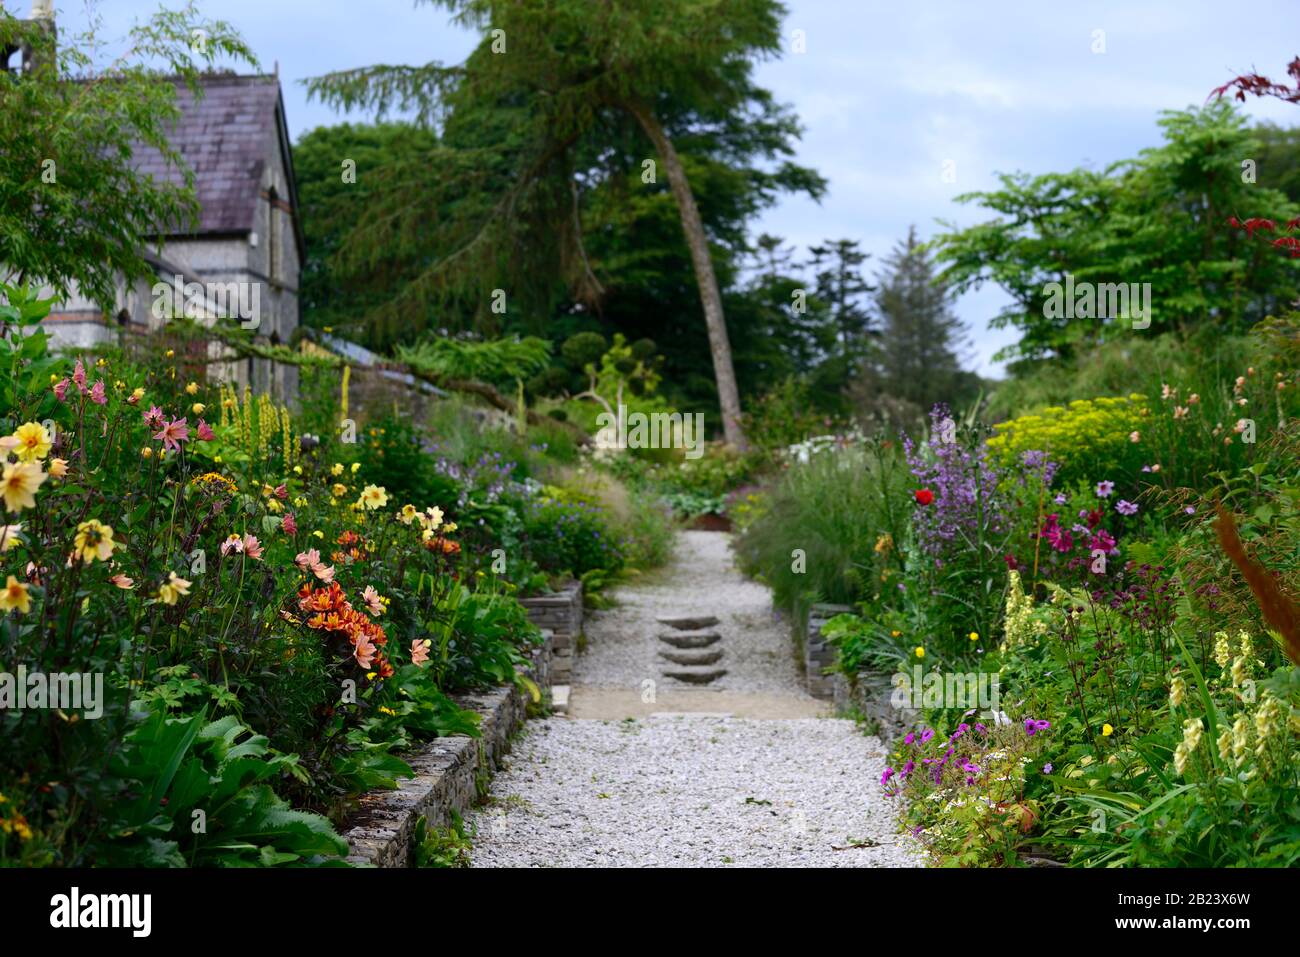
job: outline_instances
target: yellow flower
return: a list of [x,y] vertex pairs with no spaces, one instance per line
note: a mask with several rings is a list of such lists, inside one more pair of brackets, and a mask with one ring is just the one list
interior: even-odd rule
[[168,349],[164,354],[164,358],[173,358],[176,352],[172,349]]
[[1101,731],[1103,737],[1108,737],[1112,735],[1114,731],[1113,726],[1108,723],[1104,723],[1102,727],[1102,733]]
[[111,556],[113,551],[122,546],[113,540],[113,529],[93,518],[79,524],[74,541],[74,556],[88,563],[98,560],[107,561]]
[[145,389],[142,387],[138,387],[131,393],[131,398],[137,402],[145,396]]
[[201,402],[196,402],[191,407],[192,413],[197,416],[201,416],[206,409],[206,405]]
[[359,471],[360,467],[360,463],[353,463],[350,469],[353,474],[355,474]]
[[1186,684],[1184,680],[1181,676],[1177,676],[1172,679],[1170,686],[1169,701],[1171,707],[1179,707],[1183,703],[1186,691]]
[[405,525],[410,525],[419,514],[418,510],[411,504],[405,504],[400,511],[399,518]]
[[181,596],[188,595],[192,582],[179,577],[175,572],[169,572],[169,579],[159,587],[158,597],[164,604],[175,605]]
[[15,451],[20,461],[27,462],[44,458],[50,452],[52,444],[50,434],[41,423],[29,422],[19,427],[14,433],[14,437],[20,442]]
[[919,659],[924,658],[925,654],[925,649],[921,646],[917,646],[914,650],[915,656]]
[[35,493],[48,477],[36,462],[5,464],[0,482],[0,493],[8,510],[15,512],[35,506]]
[[335,483],[331,488],[331,494],[337,498],[344,496],[347,492],[347,487],[340,483]]
[[60,458],[53,458],[50,463],[48,474],[57,479],[62,479],[67,475],[68,469],[68,465],[67,460]]
[[21,523],[11,525],[0,524],[0,553],[7,552],[20,543],[18,536],[23,527]]
[[153,449],[149,447],[143,447],[140,451],[141,457],[147,460],[153,456]]
[[337,477],[343,474],[344,470],[344,466],[339,463],[335,463],[331,468],[330,473],[332,476]]
[[303,471],[301,465],[295,465],[293,468],[293,472],[297,475],[301,475]]
[[387,504],[388,498],[385,488],[373,485],[367,485],[363,491],[358,503],[368,509],[375,510],[383,507]]
[[13,575],[9,575],[5,587],[0,593],[0,610],[7,611],[15,609],[21,614],[27,614],[30,610],[30,597],[27,585],[17,580]]
[[195,395],[199,391],[199,387],[197,383],[192,381],[185,388],[186,393],[190,395]]
[[891,637],[896,638],[901,637],[901,631],[897,630],[891,631]]
[[973,631],[969,633],[969,641],[978,641],[980,636],[977,631]]
[[449,534],[456,531],[458,527],[456,523],[449,523],[443,527],[442,531]]
[[324,539],[324,533],[319,530],[312,531],[312,535],[320,539]]

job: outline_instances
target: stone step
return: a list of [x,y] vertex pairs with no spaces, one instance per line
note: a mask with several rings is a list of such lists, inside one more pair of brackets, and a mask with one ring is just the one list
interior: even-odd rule
[[680,630],[698,630],[712,627],[719,624],[719,618],[712,616],[686,616],[678,617],[667,616],[663,617],[657,617],[656,621],[660,624]]
[[567,714],[569,709],[569,703],[571,688],[569,685],[553,685],[551,689],[552,703],[552,711],[557,714]]
[[721,636],[718,632],[709,630],[690,630],[688,631],[664,632],[657,635],[660,640],[675,647],[688,649],[706,647],[720,640]]
[[716,663],[723,655],[723,649],[717,648],[715,649],[695,650],[659,651],[659,656],[677,665],[708,665]]
[[695,684],[707,684],[727,674],[727,669],[707,666],[675,666],[661,671],[662,676],[686,683]]

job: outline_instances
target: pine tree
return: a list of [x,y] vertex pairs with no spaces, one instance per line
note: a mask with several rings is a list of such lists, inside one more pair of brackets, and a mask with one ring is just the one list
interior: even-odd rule
[[860,416],[900,427],[918,422],[936,401],[956,406],[972,398],[978,390],[978,377],[962,368],[959,352],[969,344],[964,326],[951,310],[949,290],[937,282],[931,258],[918,242],[912,226],[906,240],[900,243],[883,265],[874,299],[882,324],[872,355],[863,362],[851,393]]

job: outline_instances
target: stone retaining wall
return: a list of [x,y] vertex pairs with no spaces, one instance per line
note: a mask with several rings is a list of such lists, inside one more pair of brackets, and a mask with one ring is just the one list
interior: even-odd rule
[[817,698],[830,699],[834,697],[833,676],[825,674],[825,669],[834,665],[837,657],[837,650],[821,636],[821,626],[836,615],[852,611],[851,606],[817,603],[810,606],[803,646],[806,686],[809,693]]
[[841,674],[833,675],[832,682],[834,707],[838,714],[863,717],[876,726],[876,733],[887,745],[914,727],[918,718],[918,712],[910,708],[895,708],[891,701],[894,688],[889,675],[862,671],[852,681]]
[[[424,816],[431,827],[447,827],[453,810],[462,816],[477,800],[481,790],[510,748],[511,740],[526,718],[528,695],[512,685],[498,687],[482,694],[455,696],[458,706],[476,711],[481,717],[481,737],[453,736],[436,739],[412,754],[402,756],[415,772],[415,777],[399,780],[397,789],[374,791],[364,796],[343,835],[350,845],[349,863],[382,867],[408,867],[413,865],[411,842],[417,820]],[[550,659],[553,636],[547,633],[544,644],[532,652],[533,662],[528,674],[547,695],[549,689]]]
[[556,685],[566,685],[571,684],[573,661],[583,629],[583,594],[581,581],[572,581],[553,594],[521,599],[521,603],[527,611],[529,617],[538,627],[551,631],[555,637],[550,665],[550,683]]

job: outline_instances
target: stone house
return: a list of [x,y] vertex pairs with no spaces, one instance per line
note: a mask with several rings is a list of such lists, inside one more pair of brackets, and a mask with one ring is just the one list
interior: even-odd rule
[[[157,274],[157,282],[120,283],[115,313],[107,316],[97,305],[75,294],[55,308],[46,324],[57,344],[89,347],[126,335],[154,330],[178,312],[204,321],[237,320],[262,343],[291,345],[299,322],[299,286],[305,248],[298,208],[289,135],[278,76],[207,74],[200,79],[204,95],[197,101],[183,81],[175,80],[178,117],[171,142],[193,173],[200,210],[196,231],[162,234],[144,255]],[[248,357],[212,367],[213,374],[291,402],[297,395],[297,368]],[[183,183],[182,172],[168,165],[157,150],[142,144],[133,151],[135,168],[161,181]]]

